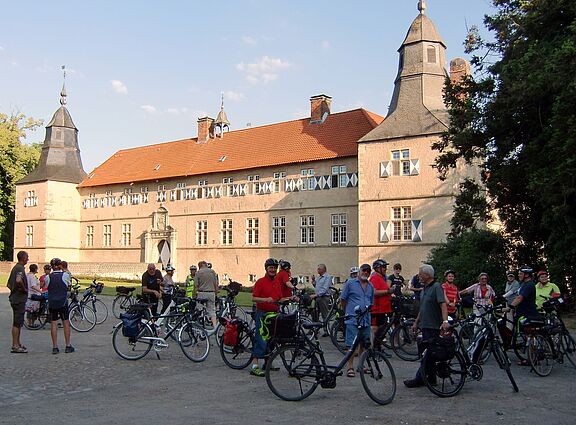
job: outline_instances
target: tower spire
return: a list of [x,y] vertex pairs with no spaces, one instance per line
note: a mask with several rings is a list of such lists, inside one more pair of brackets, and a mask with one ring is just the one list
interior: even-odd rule
[[214,122],[215,127],[219,128],[220,132],[220,136],[222,139],[224,132],[225,127],[229,132],[230,124],[230,123],[224,110],[224,94],[222,91],[221,96],[221,109],[215,121]]
[[66,72],[66,68],[63,64],[61,68],[63,72],[63,84],[62,89],[60,95],[61,96],[60,100],[60,104],[63,106],[65,106],[67,102],[67,95],[65,86]]
[[418,9],[422,15],[423,13],[424,15],[427,6],[426,5],[426,1],[424,0],[419,0],[418,5]]

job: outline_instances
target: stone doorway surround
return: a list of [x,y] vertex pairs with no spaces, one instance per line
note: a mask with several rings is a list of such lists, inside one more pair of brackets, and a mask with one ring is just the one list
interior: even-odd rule
[[[144,235],[144,242],[145,258],[147,263],[157,263],[159,255],[159,245],[163,240],[168,244],[170,251],[170,264],[176,264],[177,258],[177,231],[169,225],[169,215],[168,211],[164,206],[160,206],[160,208],[152,214],[152,227]],[[168,264],[162,264],[164,268]]]

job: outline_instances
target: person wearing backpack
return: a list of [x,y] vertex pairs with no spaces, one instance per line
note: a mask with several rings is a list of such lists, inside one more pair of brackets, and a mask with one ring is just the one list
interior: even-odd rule
[[69,317],[68,294],[69,287],[66,283],[64,273],[61,269],[61,261],[58,257],[51,260],[52,272],[45,279],[45,285],[48,289],[48,304],[51,321],[52,354],[58,354],[59,350],[57,342],[58,332],[58,320],[61,319],[63,327],[66,346],[65,353],[73,353],[75,349],[70,342],[70,326]]

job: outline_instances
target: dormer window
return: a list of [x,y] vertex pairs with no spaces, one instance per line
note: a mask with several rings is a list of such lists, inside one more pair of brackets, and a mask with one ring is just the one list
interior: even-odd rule
[[154,169],[154,171],[158,171],[160,169],[161,165],[162,164],[157,164]]

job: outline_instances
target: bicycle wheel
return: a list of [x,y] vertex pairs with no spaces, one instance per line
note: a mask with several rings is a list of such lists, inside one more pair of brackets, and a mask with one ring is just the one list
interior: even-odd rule
[[345,343],[346,329],[346,325],[342,319],[337,319],[339,320],[334,321],[331,326],[329,332],[330,338],[334,346],[343,354],[347,352],[347,348]]
[[514,335],[513,343],[513,347],[515,355],[517,356],[518,360],[522,361],[527,360],[527,352],[526,354],[527,346],[527,339],[526,335],[522,332]]
[[95,299],[92,303],[92,307],[96,315],[96,324],[98,325],[103,323],[108,317],[108,309],[105,303],[99,299]]
[[565,329],[561,337],[561,347],[565,356],[572,365],[572,366],[576,368],[576,343],[573,337],[569,334],[567,330]]
[[499,341],[495,340],[492,344],[492,351],[493,355],[497,362],[500,368],[505,370],[515,392],[518,392],[519,390],[511,371],[510,367],[511,363],[507,355]]
[[394,399],[396,391],[396,379],[394,371],[390,363],[382,352],[371,349],[363,353],[360,358],[359,365],[360,376],[363,387],[370,398],[375,402],[381,405],[385,405],[390,403]]
[[[447,361],[437,361],[425,362],[424,372],[422,377],[425,384],[432,393],[440,397],[452,397],[459,393],[464,385],[467,372],[464,359],[460,352],[456,352],[455,357]],[[427,369],[432,366],[432,370]]]
[[284,345],[278,347],[267,360],[268,364],[272,364],[280,369],[275,371],[273,367],[267,367],[265,373],[267,385],[273,393],[282,400],[289,401],[299,401],[305,399],[313,393],[318,385],[318,379],[321,373],[318,359],[314,352],[307,349],[293,345]]
[[[246,368],[251,362],[253,358],[252,353],[254,338],[253,333],[247,332],[244,329],[239,332],[238,339],[236,345],[232,346],[228,346],[221,342],[219,349],[222,359],[227,366],[233,369],[240,370]],[[243,325],[246,326],[245,322]]]
[[26,312],[25,315],[24,323],[23,323],[25,328],[31,330],[37,330],[42,328],[44,324],[41,319],[40,311],[35,311],[37,312]]
[[153,336],[153,332],[148,324],[144,324],[136,338],[131,338],[123,336],[122,331],[122,325],[121,323],[116,326],[113,333],[112,342],[114,350],[121,358],[128,360],[137,360],[146,356],[153,346],[153,341],[144,338],[149,338]]
[[527,356],[532,368],[537,375],[544,377],[550,375],[553,368],[554,360],[554,355],[551,347],[546,338],[543,335],[537,334],[536,335],[532,335],[528,338],[527,349]]
[[95,313],[93,309],[87,305],[76,304],[70,309],[69,314],[69,319],[71,327],[78,332],[87,332],[91,330],[95,327],[96,323],[96,317]]
[[394,329],[391,339],[393,352],[401,359],[407,361],[417,361],[420,357],[417,344],[419,332],[415,333],[413,332],[410,325],[403,323]]
[[129,307],[135,303],[133,297],[129,295],[120,294],[115,296],[112,306],[112,311],[114,316],[118,319],[120,318],[120,314],[126,311]]
[[202,362],[208,357],[210,346],[209,338],[205,329],[195,323],[191,322],[183,326],[180,330],[178,336],[179,344],[182,351],[187,358],[194,362]]

